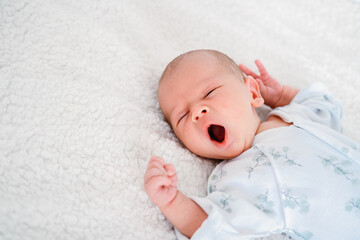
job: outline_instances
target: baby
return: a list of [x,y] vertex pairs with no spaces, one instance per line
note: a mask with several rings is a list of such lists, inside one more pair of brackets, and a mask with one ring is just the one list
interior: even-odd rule
[[[166,68],[160,80],[158,91],[158,97],[161,109],[177,137],[192,152],[202,157],[225,160],[218,164],[209,178],[208,189],[208,196],[204,198],[186,196],[177,189],[177,176],[174,166],[159,157],[151,157],[144,178],[144,185],[148,196],[174,226],[178,239],[250,239],[268,236],[272,234],[285,233],[295,239],[360,239],[360,147],[353,141],[341,134],[342,107],[328,92],[322,84],[314,84],[302,91],[288,86],[283,86],[270,76],[260,61],[255,62],[261,75],[256,74],[243,65],[238,66],[225,54],[212,50],[196,50],[181,55],[173,60]],[[264,103],[272,108],[266,120],[262,122],[255,109],[261,107]]]

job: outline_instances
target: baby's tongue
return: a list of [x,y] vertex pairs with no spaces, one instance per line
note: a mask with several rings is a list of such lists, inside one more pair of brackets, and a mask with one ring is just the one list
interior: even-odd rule
[[216,141],[221,142],[224,140],[225,135],[225,131],[224,127],[223,127],[219,125],[211,125],[208,130],[209,134],[211,139]]

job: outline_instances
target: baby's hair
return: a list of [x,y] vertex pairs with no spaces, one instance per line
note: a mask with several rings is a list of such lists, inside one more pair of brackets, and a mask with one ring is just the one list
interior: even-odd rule
[[244,73],[243,73],[235,62],[229,57],[225,54],[221,52],[215,50],[205,49],[202,49],[198,50],[193,50],[182,54],[177,57],[170,62],[167,66],[163,72],[159,83],[170,73],[173,71],[184,58],[190,56],[194,54],[203,53],[207,53],[215,57],[219,62],[222,66],[236,74],[239,74],[241,77],[241,79],[244,79],[245,77]]

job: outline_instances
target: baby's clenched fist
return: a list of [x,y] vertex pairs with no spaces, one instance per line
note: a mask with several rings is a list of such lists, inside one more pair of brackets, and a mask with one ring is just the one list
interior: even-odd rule
[[161,157],[153,156],[150,160],[146,171],[144,177],[144,186],[145,190],[152,202],[160,208],[165,206],[169,204],[175,197],[177,193],[177,177],[175,169],[172,164],[165,164],[165,162]]

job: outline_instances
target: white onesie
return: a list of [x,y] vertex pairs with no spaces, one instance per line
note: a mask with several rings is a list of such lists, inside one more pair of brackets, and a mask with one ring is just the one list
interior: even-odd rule
[[[234,159],[221,162],[214,170],[209,178],[208,187],[208,196],[204,198],[192,197],[195,202],[204,209],[208,216],[193,236],[193,240],[204,239],[252,239],[278,233],[285,233],[295,239],[360,239],[360,148],[358,144],[341,134],[342,107],[328,92],[324,85],[318,83],[312,85],[298,93],[289,105],[272,110],[269,114],[281,117],[285,122],[294,123],[290,126],[271,129],[256,135],[251,148]],[[177,237],[182,240],[187,238],[176,230]]]

